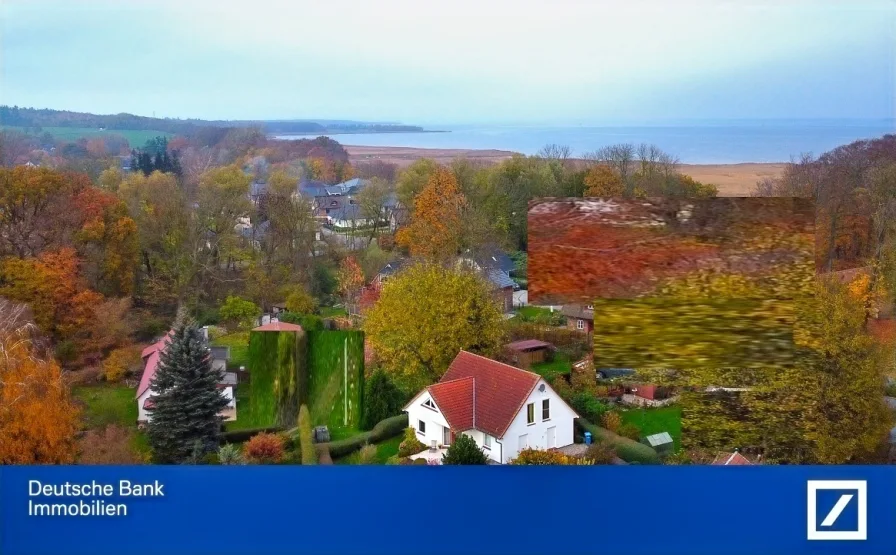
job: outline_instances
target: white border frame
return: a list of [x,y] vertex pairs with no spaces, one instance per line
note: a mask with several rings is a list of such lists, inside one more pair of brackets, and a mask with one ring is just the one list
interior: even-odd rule
[[[867,540],[867,481],[863,480],[808,480],[807,485],[807,540]],[[845,531],[818,530],[816,526],[817,516],[817,491],[822,490],[843,490],[845,489],[853,489],[857,491],[858,515],[857,529],[853,531],[849,530]]]

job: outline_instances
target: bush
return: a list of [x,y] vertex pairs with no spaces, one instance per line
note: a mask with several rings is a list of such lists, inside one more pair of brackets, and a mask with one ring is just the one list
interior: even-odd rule
[[315,331],[324,329],[323,320],[321,317],[310,314],[302,314],[291,312],[285,312],[278,315],[279,321],[295,324],[301,326],[306,331]]
[[896,397],[896,382],[887,385],[885,391],[886,396],[892,397]]
[[412,427],[408,427],[404,433],[404,439],[400,444],[398,454],[402,457],[406,457],[420,452],[427,447],[416,437],[416,430]]
[[283,294],[287,308],[291,313],[306,314],[314,314],[317,310],[317,301],[307,291],[302,285],[297,284],[284,289]]
[[582,392],[574,395],[571,399],[571,405],[576,412],[581,416],[591,421],[600,421],[603,415],[609,411],[609,406],[599,400],[592,393]]
[[570,457],[558,451],[552,450],[545,450],[533,448],[527,448],[520,451],[517,457],[511,460],[509,464],[514,465],[566,465],[575,464],[573,461],[574,457]]
[[617,433],[622,436],[633,440],[638,441],[641,436],[641,432],[640,428],[636,425],[631,423],[626,423],[619,426]]
[[364,401],[365,401],[361,424],[363,429],[371,429],[376,423],[400,412],[404,399],[402,394],[383,370],[376,369],[365,383]]
[[368,444],[361,448],[359,454],[359,463],[364,465],[373,464],[376,460],[377,453],[377,449],[376,445]]
[[220,440],[222,444],[231,443],[242,443],[250,440],[253,436],[264,433],[274,433],[282,431],[282,427],[268,427],[230,431],[220,434]]
[[413,460],[412,464],[415,465],[428,465],[427,459],[423,458],[419,458],[414,460]]
[[298,424],[299,440],[301,452],[301,461],[303,465],[312,465],[317,464],[317,452],[313,442],[313,434],[310,414],[307,406],[303,404],[300,408],[298,420]]
[[659,462],[659,457],[655,450],[648,446],[616,434],[604,428],[595,425],[583,418],[579,418],[575,420],[576,427],[581,430],[590,432],[594,441],[601,442],[614,450],[619,458],[629,463],[636,463],[655,464]]
[[123,347],[113,350],[102,363],[104,377],[107,381],[116,382],[129,374],[137,372],[140,369],[142,360],[140,355],[142,350],[139,346],[131,346]]
[[587,450],[584,456],[591,464],[598,465],[613,464],[616,458],[616,454],[612,447],[603,443],[593,443]]
[[245,464],[245,461],[238,445],[232,444],[225,444],[218,449],[218,460],[221,465],[241,465]]
[[121,465],[138,464],[146,462],[144,458],[134,451],[132,447],[133,433],[126,428],[115,425],[108,425],[104,430],[89,430],[78,440],[79,464],[96,464],[107,465],[112,464]]
[[386,465],[397,465],[401,464],[401,459],[397,454],[390,457],[386,460]]
[[258,464],[276,464],[282,461],[284,454],[284,440],[279,434],[261,433],[252,437],[244,446],[244,451],[246,459],[250,462]]
[[616,433],[621,425],[621,416],[617,411],[612,411],[606,413],[602,415],[601,422],[605,428],[612,432]]
[[455,439],[454,443],[449,446],[442,458],[442,464],[449,465],[483,465],[487,464],[487,457],[472,437],[464,434],[459,434]]
[[219,309],[220,318],[224,321],[232,323],[242,327],[249,327],[254,323],[256,318],[261,315],[261,308],[250,301],[236,296],[228,296]]

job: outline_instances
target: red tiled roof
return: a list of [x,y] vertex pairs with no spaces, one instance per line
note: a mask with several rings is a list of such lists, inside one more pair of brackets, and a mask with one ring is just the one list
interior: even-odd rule
[[136,398],[138,398],[148,389],[153,378],[159,366],[161,352],[167,346],[169,338],[173,335],[174,331],[170,330],[164,337],[155,343],[145,348],[142,352],[142,357],[144,360],[144,368],[142,376],[136,392]]
[[474,427],[498,438],[502,437],[540,379],[538,375],[477,355],[461,350],[439,382],[444,383],[465,378],[473,378],[473,394],[469,401],[474,404],[472,417]]
[[553,346],[550,343],[534,339],[529,339],[512,342],[505,345],[505,348],[516,351],[523,351],[536,348],[548,348]]
[[252,331],[302,331],[301,326],[289,323],[283,322],[270,322],[270,323],[263,325],[253,329]]
[[474,377],[465,377],[454,380],[444,381],[434,384],[427,389],[451,428],[460,431],[474,428],[473,410],[474,382]]
[[732,453],[720,453],[711,464],[714,465],[752,465],[752,463],[738,452]]

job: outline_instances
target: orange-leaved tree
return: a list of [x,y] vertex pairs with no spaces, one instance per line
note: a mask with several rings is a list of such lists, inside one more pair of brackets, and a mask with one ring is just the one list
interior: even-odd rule
[[76,454],[75,435],[77,431],[79,411],[71,399],[68,386],[64,382],[60,368],[56,362],[45,356],[35,345],[33,337],[34,326],[18,319],[23,309],[0,299],[0,464],[65,464],[73,462]]
[[353,256],[347,256],[341,263],[337,275],[337,280],[339,292],[343,297],[347,309],[354,307],[358,297],[364,284],[364,278],[362,268]]
[[456,179],[451,171],[440,166],[429,179],[426,186],[415,199],[413,216],[410,225],[399,230],[395,237],[400,246],[408,248],[413,256],[431,259],[443,259],[456,255],[462,246],[464,227],[464,214],[467,203],[466,198],[460,190]]
[[623,195],[625,191],[625,185],[621,177],[609,166],[605,164],[598,164],[589,169],[584,178],[585,191],[584,193],[586,197],[619,197]]

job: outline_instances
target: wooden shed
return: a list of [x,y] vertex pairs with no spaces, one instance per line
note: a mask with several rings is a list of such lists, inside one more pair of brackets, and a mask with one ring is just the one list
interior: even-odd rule
[[546,361],[555,347],[551,344],[544,341],[532,339],[527,339],[513,342],[505,345],[505,349],[508,357],[513,365],[523,369],[529,369],[533,364]]

